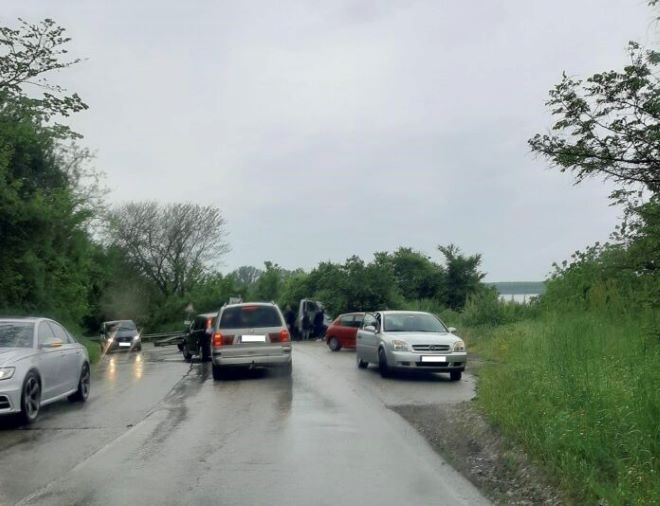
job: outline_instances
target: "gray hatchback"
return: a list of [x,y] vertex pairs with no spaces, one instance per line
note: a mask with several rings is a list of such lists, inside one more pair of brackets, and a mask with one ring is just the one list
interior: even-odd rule
[[225,369],[239,367],[244,368],[267,367],[276,369],[289,377],[292,371],[291,340],[284,318],[278,306],[272,303],[257,302],[226,305],[219,310],[212,333],[211,353],[213,376],[215,380],[222,379]]

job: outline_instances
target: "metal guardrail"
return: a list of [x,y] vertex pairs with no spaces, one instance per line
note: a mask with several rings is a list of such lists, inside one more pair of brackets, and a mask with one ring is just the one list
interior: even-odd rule
[[153,342],[154,346],[164,346],[174,344],[184,335],[182,332],[165,332],[167,333],[162,333],[142,334],[142,340],[145,342]]
[[[174,344],[178,339],[183,337],[184,333],[180,332],[162,332],[158,333],[146,334],[141,334],[142,341],[147,342],[153,342],[155,346],[162,346],[170,344]],[[100,342],[102,340],[99,335],[96,335],[87,337],[88,340],[96,342]]]

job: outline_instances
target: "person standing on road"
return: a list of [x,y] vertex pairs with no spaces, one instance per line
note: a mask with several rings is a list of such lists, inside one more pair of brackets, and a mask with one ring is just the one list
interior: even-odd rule
[[295,327],[295,322],[296,316],[290,305],[287,305],[284,313],[285,319],[291,338],[293,339],[294,335]]
[[302,330],[303,334],[302,339],[305,340],[309,340],[312,323],[309,316],[309,313],[306,309],[303,314],[302,321]]
[[323,308],[318,308],[314,316],[313,324],[314,328],[314,337],[318,338],[322,337],[323,331],[324,316],[324,312]]

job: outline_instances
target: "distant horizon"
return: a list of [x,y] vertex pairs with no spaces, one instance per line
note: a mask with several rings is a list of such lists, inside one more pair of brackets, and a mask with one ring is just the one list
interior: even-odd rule
[[495,286],[495,287],[500,295],[531,295],[542,294],[546,291],[545,281],[502,281],[498,282],[485,282],[486,285]]

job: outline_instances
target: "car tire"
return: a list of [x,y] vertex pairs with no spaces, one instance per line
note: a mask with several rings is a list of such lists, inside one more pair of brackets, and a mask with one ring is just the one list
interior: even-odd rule
[[214,364],[212,366],[212,371],[213,379],[216,380],[222,380],[224,376],[224,372],[221,367]]
[[379,370],[381,377],[386,378],[390,376],[391,374],[390,368],[387,362],[386,354],[383,348],[380,348],[378,352],[378,357],[379,361],[378,362]]
[[357,367],[361,369],[366,369],[368,366],[368,362],[363,361],[357,353],[356,354],[356,359]]
[[330,350],[334,352],[338,352],[341,348],[341,344],[340,343],[336,337],[331,337],[328,341],[328,345]]
[[192,359],[192,355],[190,352],[186,343],[184,343],[183,346],[182,350],[183,356],[186,361],[190,361]]
[[89,396],[90,386],[90,381],[91,377],[89,365],[86,363],[84,363],[81,369],[78,385],[78,390],[67,398],[71,401],[86,402]]
[[450,371],[450,377],[451,381],[460,381],[462,377],[462,371],[458,370],[456,371]]
[[26,376],[23,383],[21,399],[21,411],[20,415],[21,421],[25,424],[30,424],[35,421],[39,413],[41,398],[41,386],[40,381],[37,375],[34,371],[29,371]]
[[141,352],[142,348],[141,344],[138,344],[134,349],[136,350],[134,351]]

